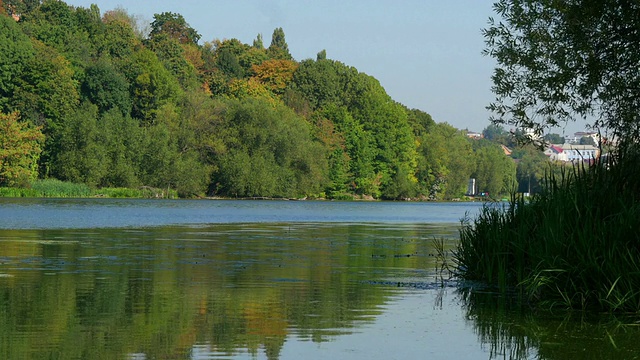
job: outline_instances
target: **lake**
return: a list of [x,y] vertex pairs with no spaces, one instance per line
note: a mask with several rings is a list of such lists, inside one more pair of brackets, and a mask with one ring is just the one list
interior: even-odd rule
[[572,313],[557,314],[534,312],[472,284],[460,284],[450,281],[439,265],[433,239],[444,239],[445,249],[450,252],[455,246],[461,217],[477,215],[481,203],[442,203],[289,201],[59,199],[0,199],[0,359],[445,359],[568,359],[583,358],[632,359],[640,357],[640,323],[627,319]]

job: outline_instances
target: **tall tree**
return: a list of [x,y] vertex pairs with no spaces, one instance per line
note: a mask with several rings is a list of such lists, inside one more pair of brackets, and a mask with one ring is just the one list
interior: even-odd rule
[[288,45],[285,39],[285,34],[283,29],[280,27],[274,30],[272,37],[271,43],[268,49],[268,52],[271,58],[276,59],[288,60],[292,60],[292,57],[289,51]]
[[636,139],[640,137],[640,73],[637,69],[640,58],[640,2],[615,0],[609,1],[593,1],[501,0],[494,3],[494,9],[500,19],[490,19],[489,26],[484,32],[487,47],[484,53],[497,59],[498,66],[493,75],[493,90],[497,98],[489,107],[495,115],[493,122],[516,124],[521,127],[537,129],[541,134],[546,127],[580,118],[592,120],[595,126],[608,128],[619,135]]
[[264,44],[262,36],[263,35],[259,33],[256,38],[253,42],[253,47],[260,50],[264,49]]

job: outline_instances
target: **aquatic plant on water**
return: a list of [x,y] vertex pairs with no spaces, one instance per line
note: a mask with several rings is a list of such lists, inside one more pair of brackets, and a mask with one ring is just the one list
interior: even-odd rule
[[460,233],[460,242],[454,252],[455,272],[459,278],[485,282],[503,291],[514,291],[532,304],[545,307],[562,307],[617,312],[640,312],[640,208],[640,150],[635,146],[629,146],[621,149],[609,163],[599,162],[592,166],[567,167],[558,175],[550,174],[543,181],[543,191],[527,200],[513,195],[508,206],[486,205],[477,218],[464,223]]

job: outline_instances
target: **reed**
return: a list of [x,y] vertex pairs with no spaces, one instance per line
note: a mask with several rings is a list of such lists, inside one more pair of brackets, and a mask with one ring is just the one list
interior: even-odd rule
[[172,189],[162,189],[147,187],[143,187],[135,189],[127,188],[108,188],[92,189],[87,185],[61,181],[56,179],[42,179],[33,181],[28,188],[10,188],[0,187],[0,197],[10,197],[17,198],[22,197],[39,198],[80,198],[97,197],[120,198],[168,198],[173,199],[178,198],[177,192]]
[[567,167],[558,175],[548,175],[543,181],[543,190],[528,201],[513,195],[507,207],[486,205],[474,221],[465,221],[460,232],[460,242],[454,252],[455,272],[460,278],[487,282],[502,291],[514,290],[536,305],[548,307],[562,307],[618,312],[640,312],[640,241],[640,171],[639,152],[637,147],[626,147],[616,154],[615,161],[588,166]]
[[32,189],[22,188],[14,188],[0,187],[0,197],[9,197],[13,198],[28,197],[38,197],[39,195],[37,191]]
[[89,197],[92,193],[91,189],[88,185],[61,181],[56,179],[42,179],[40,180],[36,180],[31,183],[31,188],[39,197],[60,198],[70,198]]

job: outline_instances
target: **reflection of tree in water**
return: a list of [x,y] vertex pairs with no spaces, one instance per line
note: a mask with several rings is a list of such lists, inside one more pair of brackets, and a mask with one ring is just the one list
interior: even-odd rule
[[472,325],[482,344],[489,347],[491,359],[529,359],[533,358],[553,360],[594,359],[624,359],[637,358],[640,351],[640,330],[637,317],[622,319],[607,315],[559,311],[561,312],[537,311],[530,308],[516,297],[502,296],[492,292],[474,291],[463,287],[458,293],[466,312],[465,317]]
[[[349,332],[364,322],[372,321],[381,312],[380,308],[394,292],[387,287],[370,285],[372,268],[380,277],[387,269],[425,269],[434,257],[412,255],[417,253],[426,254],[432,240],[414,240],[422,230],[375,229],[365,226],[288,227],[284,230],[275,225],[255,225],[250,229],[234,225],[187,231],[182,228],[158,228],[141,231],[110,229],[86,231],[55,230],[3,232],[15,239],[40,239],[44,241],[3,241],[0,253],[0,273],[8,274],[0,280],[0,337],[4,342],[0,349],[0,358],[69,358],[123,358],[127,354],[144,354],[148,358],[190,359],[196,346],[217,354],[232,356],[243,351],[256,355],[263,351],[269,359],[278,359],[288,336],[295,336],[306,341],[323,342]],[[57,243],[48,239],[65,239]]]

